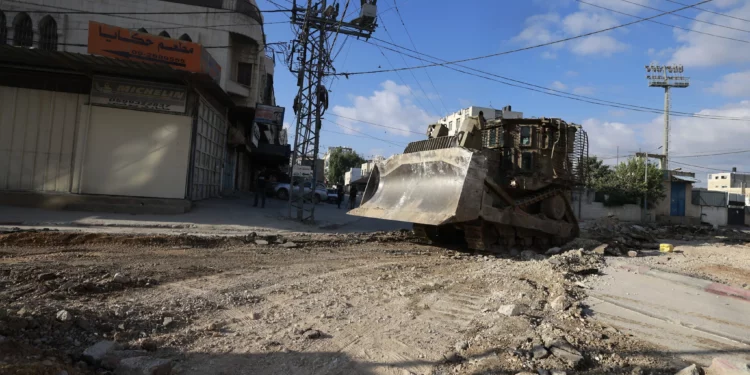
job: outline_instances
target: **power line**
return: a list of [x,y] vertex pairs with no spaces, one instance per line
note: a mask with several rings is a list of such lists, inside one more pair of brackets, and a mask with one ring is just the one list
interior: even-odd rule
[[750,152],[750,150],[742,150],[740,151],[725,152],[717,153],[702,154],[688,155],[675,155],[671,157],[675,157],[684,158],[695,157],[716,156],[720,155],[724,155],[737,154],[746,153]]
[[[419,88],[422,92],[432,107],[436,114],[440,114],[440,112],[437,108],[432,100],[422,86],[420,82],[415,75],[413,70],[410,70],[409,72]],[[395,42],[393,38],[383,22],[382,26],[390,40]],[[400,56],[405,65],[409,66],[405,59],[403,55]],[[381,53],[385,56],[385,55],[381,49]],[[390,60],[389,63],[390,65]],[[399,76],[400,78],[400,73]]]
[[354,121],[371,125],[379,127],[397,130],[402,131],[406,131],[413,134],[421,135],[425,135],[425,133],[415,132],[410,130],[406,130],[401,128],[393,127],[376,123],[370,122],[349,117],[345,116],[343,116],[331,113],[331,115],[341,118],[342,118]]
[[[405,81],[401,75],[400,72],[396,72],[396,74],[399,80],[408,90],[410,94],[415,100],[417,104],[418,108],[420,108],[422,111],[427,112],[424,108],[424,104],[422,102],[413,91],[411,87],[405,83]],[[379,47],[378,48],[381,54],[386,60],[388,64],[392,67],[394,66],[390,60],[385,54],[382,49]]]
[[[725,17],[743,21],[748,22],[750,22],[750,20],[730,15],[718,12],[713,11],[695,6],[694,9],[706,12]],[[680,5],[688,5],[677,1],[671,0],[664,0],[666,1]]]
[[[747,30],[724,25],[722,25],[706,21],[701,20],[696,18],[689,17],[678,14],[673,14],[673,16],[682,18],[697,22],[711,25],[728,29],[750,33],[750,30]],[[633,1],[627,0],[619,0],[621,1],[648,9],[655,10],[655,11],[664,12],[664,10],[637,3]]]
[[[109,12],[105,13],[101,12],[81,11],[68,11],[26,10],[10,10],[14,12],[53,14],[81,14],[104,15],[177,15],[200,14],[231,14],[240,13],[240,12],[231,10],[223,11],[191,11],[177,12],[173,11],[167,12]],[[258,10],[258,12],[263,13],[292,12],[291,10],[285,9],[279,9],[277,10]],[[12,2],[16,0],[8,0]],[[36,6],[40,4],[32,4]]]
[[[109,16],[115,18],[127,19],[131,20],[151,22],[151,23],[156,22],[163,24],[182,26],[177,28],[198,28],[217,31],[226,31],[228,30],[216,29],[210,28],[213,26],[201,26],[189,25],[173,22],[158,20],[141,18],[129,16],[122,15],[100,14],[103,16]],[[70,11],[77,11],[77,9],[55,6],[46,6],[47,8],[62,9]],[[35,3],[31,3],[19,0],[5,0],[19,3],[33,5],[40,5]]]
[[[193,28],[198,28],[209,29],[215,27],[224,27],[245,26],[249,26],[264,27],[265,25],[280,24],[288,24],[290,21],[279,21],[277,22],[268,22],[261,24],[258,23],[234,24],[210,25],[202,26],[189,25],[173,27],[160,27],[157,29],[164,30],[186,29]],[[83,28],[62,28],[62,30],[71,31],[86,31],[90,28],[85,27]],[[231,30],[215,30],[218,31],[225,31],[229,32]],[[136,28],[136,26],[125,27],[128,28]],[[145,21],[149,21],[154,22],[153,20],[148,20],[142,19]]]
[[[691,164],[680,162],[674,161],[670,159],[670,162],[680,165],[681,165],[708,170],[715,171],[725,172],[728,170],[724,169],[721,169],[703,166]],[[750,172],[744,172],[740,171],[736,173],[750,173]]]
[[[409,40],[410,40],[411,44],[415,51],[419,51],[406,25],[398,7],[396,0],[393,0],[394,7]],[[425,74],[426,74],[434,90],[438,93],[441,93],[436,87],[430,75],[428,70],[425,70]],[[441,95],[438,94],[438,97],[445,113],[449,112],[443,100]]]
[[435,66],[440,66],[451,65],[470,61],[474,61],[529,50],[565,42],[625,27],[666,15],[690,8],[699,5],[713,1],[714,0],[703,0],[698,3],[655,15],[603,29],[565,38],[539,44],[492,54],[439,63],[428,64],[411,67],[405,67],[389,70],[381,70],[354,72],[350,72],[334,73],[337,75],[357,75],[383,73],[393,71],[420,69]]
[[377,140],[394,145],[394,146],[405,147],[405,145],[399,144],[396,143],[391,141],[380,138],[375,137],[363,132],[359,131],[355,129],[338,123],[328,119],[324,119],[324,120],[332,123],[342,128],[347,129],[348,129],[357,133],[364,135],[365,137]]
[[674,25],[660,22],[626,13],[602,6],[594,4],[581,0],[576,0],[576,1],[587,5],[606,10],[616,13],[636,18],[640,20],[646,20],[653,23],[668,27],[675,28],[690,32],[711,36],[718,38],[736,41],[746,43],[750,43],[750,41],[709,33]]
[[[510,86],[554,96],[565,98],[597,105],[613,107],[635,111],[659,114],[663,114],[664,110],[660,109],[605,100],[596,98],[562,91],[503,76],[489,72],[469,67],[465,65],[455,64],[458,66],[482,74],[499,78],[513,83],[504,82],[492,78],[471,73],[446,65],[442,67],[484,79],[490,80]],[[750,121],[750,118],[729,117],[716,115],[707,115],[676,111],[669,111],[670,115],[682,117],[688,117],[719,120],[746,121]],[[431,62],[420,57],[411,55],[388,47],[367,41],[364,42],[366,43],[390,50],[421,61]],[[413,50],[373,37],[372,39],[412,52]],[[439,58],[421,53],[421,55],[440,61],[446,61]]]

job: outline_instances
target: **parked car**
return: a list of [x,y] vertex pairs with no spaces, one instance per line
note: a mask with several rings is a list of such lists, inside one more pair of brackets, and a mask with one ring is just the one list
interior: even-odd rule
[[[328,193],[324,184],[320,183],[316,184],[315,192],[311,191],[311,182],[305,182],[303,190],[305,195],[315,204],[318,204],[319,202],[328,200]],[[277,183],[274,187],[274,195],[281,200],[287,200],[289,197],[290,187],[290,183]],[[294,194],[297,192],[297,185],[295,182],[292,190]]]
[[338,194],[337,189],[333,188],[329,188],[328,190],[327,188],[327,197],[328,197],[327,201],[330,203],[336,203],[336,202],[338,198]]

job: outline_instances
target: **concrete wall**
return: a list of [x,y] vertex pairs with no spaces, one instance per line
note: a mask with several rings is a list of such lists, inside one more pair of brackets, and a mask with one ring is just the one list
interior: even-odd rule
[[727,207],[701,206],[699,208],[701,212],[701,221],[707,223],[714,225],[723,226],[727,225],[728,221],[728,211]]
[[0,190],[60,192],[70,192],[73,173],[74,146],[80,106],[86,99],[86,95],[0,86]]
[[91,113],[85,145],[82,170],[81,193],[164,198],[185,198],[192,123],[192,117],[103,107],[90,107]]
[[[189,35],[193,42],[199,43],[206,47],[222,69],[221,86],[226,91],[227,83],[235,69],[232,65],[232,49],[227,47],[231,45],[229,32],[240,34],[255,40],[259,47],[253,61],[247,61],[254,64],[254,78],[259,76],[261,57],[265,48],[263,27],[251,17],[239,13],[216,9],[155,0],[35,0],[36,6],[30,2],[2,2],[2,10],[5,14],[8,24],[8,39],[12,40],[13,34],[12,21],[18,12],[25,10],[60,11],[70,11],[74,10],[95,12],[99,14],[49,14],[57,23],[59,51],[86,53],[88,38],[88,22],[91,20],[134,30],[144,27],[149,33],[156,35],[165,30],[175,39],[184,33]],[[47,14],[42,12],[27,13],[32,18],[34,33],[34,47],[39,40],[38,22]],[[167,14],[113,15],[105,15],[114,12],[166,12]],[[255,106],[255,102],[250,103],[251,98],[247,98],[242,105]],[[204,12],[195,14],[168,14],[172,12]],[[262,91],[254,93],[254,98],[258,98]],[[263,89],[256,87],[256,91]]]
[[[603,203],[597,202],[593,202],[589,203],[583,202],[580,214],[579,219],[584,220],[594,220],[605,217],[612,216],[617,217],[620,221],[631,222],[640,222],[642,219],[642,210],[640,206],[630,204],[621,206],[609,207],[604,206]],[[574,211],[578,214],[578,207],[574,207]]]

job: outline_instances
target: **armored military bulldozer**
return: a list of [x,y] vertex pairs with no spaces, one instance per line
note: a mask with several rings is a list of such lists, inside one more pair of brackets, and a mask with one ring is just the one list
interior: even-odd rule
[[449,135],[449,129],[443,124],[429,125],[427,133],[429,139],[410,143],[402,154],[395,155],[376,166],[371,173],[359,207],[348,213],[357,216],[412,222],[415,233],[434,243],[451,243],[464,242],[472,249],[486,251],[502,251],[512,248],[546,248],[560,245],[576,237],[580,231],[571,204],[571,191],[584,181],[584,160],[588,152],[588,137],[582,127],[554,118],[522,118],[487,120],[481,117],[467,117],[453,135]]

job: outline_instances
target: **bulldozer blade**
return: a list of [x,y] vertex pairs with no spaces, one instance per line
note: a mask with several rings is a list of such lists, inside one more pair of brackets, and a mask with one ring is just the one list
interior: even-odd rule
[[453,147],[448,148],[395,155],[375,167],[371,173],[359,208],[349,211],[350,215],[431,225],[438,225],[475,220],[481,211],[483,185],[487,171],[487,158],[480,152],[474,152],[464,148]]

